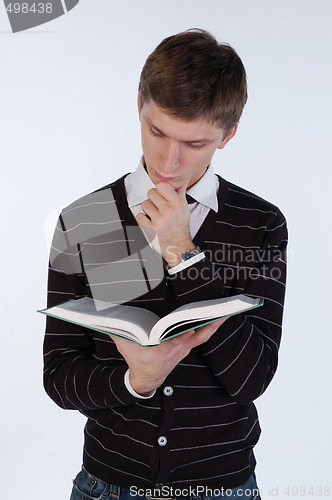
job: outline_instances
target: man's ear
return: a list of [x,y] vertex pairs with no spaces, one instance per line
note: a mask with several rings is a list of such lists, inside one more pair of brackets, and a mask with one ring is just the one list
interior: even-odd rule
[[139,117],[139,121],[141,121],[141,111],[142,109],[140,99],[140,92],[138,92],[137,100],[138,112]]
[[235,125],[235,126],[231,128],[223,139],[218,147],[218,149],[223,149],[229,141],[233,138],[236,133],[238,128],[239,122]]

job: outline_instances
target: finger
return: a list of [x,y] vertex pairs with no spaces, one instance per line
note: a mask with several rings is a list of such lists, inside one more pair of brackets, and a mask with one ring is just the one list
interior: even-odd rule
[[208,324],[202,327],[197,330],[198,333],[207,331],[207,333],[211,331],[214,333],[228,318],[229,317],[225,317]]
[[156,240],[156,242],[158,241],[158,237],[155,229],[152,222],[151,221],[144,213],[138,213],[135,218],[137,223],[140,227],[144,229],[144,231],[148,238],[150,242],[152,242]]
[[149,190],[147,194],[148,196],[148,200],[153,204],[160,210],[162,210],[165,205],[166,205],[167,201],[156,189],[157,188],[153,188]]
[[151,189],[148,193],[148,200],[155,208],[159,210],[159,212],[164,212],[167,208],[169,201],[164,198],[156,189]]
[[206,342],[217,330],[220,326],[224,323],[225,319],[222,319],[200,328],[196,331],[195,335],[193,335],[191,339],[192,345],[192,346],[196,346],[201,345],[201,344]]
[[145,200],[141,205],[141,208],[144,214],[150,218],[148,219],[151,219],[155,217],[159,214],[159,211],[155,204],[153,203],[149,200]]
[[172,339],[169,339],[173,341],[174,345],[182,344],[185,340],[190,338],[197,332],[193,329],[178,335]]
[[136,221],[138,224],[139,225],[145,228],[149,228],[153,229],[152,226],[152,224],[150,220],[147,215],[141,212],[135,216]]
[[185,199],[186,195],[187,187],[189,183],[189,179],[188,181],[177,189],[176,190],[176,191],[181,197]]
[[181,345],[181,346],[185,344],[188,339],[193,335],[195,334],[195,330],[193,329],[191,330],[186,332],[166,340],[160,344],[160,348],[167,350],[171,350]]
[[161,182],[156,185],[156,191],[167,201],[171,202],[177,199],[178,195],[175,189],[169,183],[165,182]]

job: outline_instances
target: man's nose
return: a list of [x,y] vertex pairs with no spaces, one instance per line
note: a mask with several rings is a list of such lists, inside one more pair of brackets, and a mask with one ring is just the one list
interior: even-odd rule
[[179,167],[179,144],[174,141],[169,141],[165,148],[162,167],[164,172],[166,173],[171,172]]

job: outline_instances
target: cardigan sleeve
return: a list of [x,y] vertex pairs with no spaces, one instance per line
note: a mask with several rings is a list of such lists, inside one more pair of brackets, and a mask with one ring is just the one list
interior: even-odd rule
[[286,278],[286,262],[287,228],[285,218],[279,213],[267,228],[259,253],[259,258],[251,269],[243,292],[253,297],[264,297],[264,306],[250,312],[231,317],[224,323],[208,342],[200,347],[200,351],[214,375],[231,396],[233,400],[241,404],[248,404],[261,395],[270,383],[276,371],[278,362],[278,353],[281,337]]
[[[248,404],[261,395],[272,380],[278,364],[278,350],[280,345],[286,277],[287,224],[281,211],[277,211],[267,224],[254,261],[242,269],[246,271],[246,276],[238,293],[243,293],[253,297],[264,297],[264,305],[258,309],[230,317],[205,344],[198,347],[206,363],[219,382],[229,394],[233,400],[241,404]],[[181,303],[220,297],[227,294],[222,273],[218,273],[212,262],[207,258],[195,265],[195,281],[179,277],[172,282]],[[188,273],[194,273],[188,268]],[[228,272],[223,268],[224,274]]]
[[[89,410],[99,410],[107,408],[131,404],[138,401],[127,389],[124,382],[125,373],[128,367],[111,339],[107,337],[107,348],[111,355],[107,362],[98,360],[93,354],[93,347],[94,339],[90,330],[55,318],[47,317],[44,341],[44,386],[47,393],[56,404],[65,409],[77,409],[83,412]],[[68,300],[88,295],[84,274],[81,267],[79,244],[69,245],[62,216],[60,216],[54,236],[51,249],[48,279],[48,308]]]

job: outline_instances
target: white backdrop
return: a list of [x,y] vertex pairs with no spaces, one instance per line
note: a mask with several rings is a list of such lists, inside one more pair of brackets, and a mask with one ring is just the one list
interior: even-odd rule
[[236,48],[245,64],[249,82],[249,99],[238,133],[225,149],[215,154],[214,169],[229,180],[255,192],[279,206],[288,219],[290,236],[288,288],[283,336],[278,373],[266,393],[257,401],[263,433],[256,449],[258,482],[264,499],[301,497],[316,498],[332,495],[331,486],[331,333],[329,283],[331,276],[331,227],[329,223],[331,183],[331,87],[332,5],[330,0],[310,2],[299,0],[204,0],[140,0],[81,0],[73,10],[54,21],[29,31],[12,35],[4,7],[0,7],[0,53],[1,251],[2,355],[0,364],[1,386],[1,498],[5,500],[65,500],[69,498],[72,479],[80,468],[84,419],[78,412],[60,410],[45,394],[42,387],[42,349],[44,317],[34,312],[45,304],[49,234],[53,231],[54,215],[60,206],[113,180],[136,167],[140,154],[140,141],[136,105],[137,84],[141,68],[147,56],[164,37],[191,27],[205,28]]

